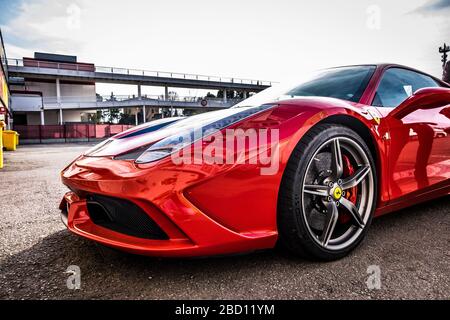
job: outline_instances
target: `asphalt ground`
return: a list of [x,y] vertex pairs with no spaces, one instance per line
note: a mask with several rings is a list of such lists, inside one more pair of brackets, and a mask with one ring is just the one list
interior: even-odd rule
[[[234,256],[196,259],[159,259],[126,254],[103,247],[69,233],[61,223],[58,206],[63,194],[67,191],[60,181],[59,174],[61,169],[90,145],[81,144],[21,146],[16,152],[8,152],[5,156],[5,167],[0,173],[0,299],[450,299],[450,196],[409,208],[377,219],[373,222],[366,241],[348,257],[331,263],[314,263],[297,258],[278,250],[269,250]],[[81,273],[81,288],[76,290],[68,289],[66,269],[72,265],[79,266]]]

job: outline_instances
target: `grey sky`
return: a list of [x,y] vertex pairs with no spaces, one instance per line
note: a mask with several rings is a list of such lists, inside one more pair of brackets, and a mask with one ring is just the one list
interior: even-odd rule
[[434,1],[430,1],[423,6],[418,9],[419,11],[423,11],[434,12],[442,10],[450,7],[450,0],[432,0]]
[[226,1],[204,0],[147,0],[109,1],[103,0],[34,0],[10,1],[0,0],[0,22],[5,38],[8,57],[31,56],[34,50],[78,55],[80,61],[91,62],[101,65],[229,76],[283,81],[314,69],[338,65],[377,62],[394,62],[410,65],[440,77],[441,71],[440,57],[437,49],[445,41],[450,43],[450,5],[448,0],[418,0],[396,1],[378,0],[298,1],[230,0]]

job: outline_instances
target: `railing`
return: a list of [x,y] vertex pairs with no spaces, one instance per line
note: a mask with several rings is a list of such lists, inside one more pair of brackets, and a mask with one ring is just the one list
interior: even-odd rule
[[[136,101],[155,100],[167,102],[201,102],[202,100],[213,101],[224,101],[223,98],[208,97],[196,96],[171,96],[166,99],[164,95],[148,95],[146,94],[139,97],[136,95],[97,95],[96,97],[90,96],[63,96],[59,99],[61,103],[93,102],[132,101]],[[48,96],[43,98],[44,103],[58,103],[58,100],[56,96]],[[227,102],[233,102],[237,103],[243,100],[239,98],[232,98],[227,100]]]
[[111,124],[80,124],[53,125],[14,125],[14,130],[18,132],[21,140],[27,140],[30,142],[40,143],[45,142],[60,142],[83,141],[95,141],[108,138],[114,135],[122,132],[132,127],[131,125]]
[[160,71],[154,71],[139,69],[121,68],[113,67],[95,66],[88,64],[62,63],[33,60],[26,60],[30,65],[24,65],[24,60],[20,59],[8,58],[7,61],[8,66],[23,67],[30,67],[79,71],[94,71],[98,73],[104,73],[122,75],[128,75],[143,76],[167,78],[192,80],[216,82],[257,85],[264,86],[271,86],[275,82],[270,81],[228,77],[211,76],[207,75],[183,73]]
[[44,108],[49,109],[64,108],[68,109],[75,108],[91,108],[126,107],[140,106],[145,105],[151,107],[167,107],[171,106],[176,107],[210,107],[225,108],[230,107],[242,101],[242,99],[227,99],[226,101],[222,98],[209,98],[190,96],[176,96],[165,99],[164,95],[143,95],[139,97],[135,95],[112,95],[92,97],[66,96],[61,97],[59,102],[57,97],[43,97]]

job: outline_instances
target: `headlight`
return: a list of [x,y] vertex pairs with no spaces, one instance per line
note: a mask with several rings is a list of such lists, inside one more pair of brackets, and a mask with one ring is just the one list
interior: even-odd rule
[[[164,158],[178,151],[200,139],[206,136],[223,129],[246,118],[273,107],[273,105],[264,105],[256,107],[247,107],[233,108],[226,110],[232,114],[217,118],[213,117],[209,121],[199,121],[199,125],[194,124],[187,126],[178,134],[170,136],[159,141],[152,145],[137,158],[135,162],[138,163],[150,163]],[[188,122],[195,121],[195,119],[187,118],[179,122]]]
[[104,141],[103,141],[89,149],[83,154],[86,156],[90,156],[96,153],[97,152],[101,151],[101,150],[106,148],[112,141],[112,139],[108,139]]

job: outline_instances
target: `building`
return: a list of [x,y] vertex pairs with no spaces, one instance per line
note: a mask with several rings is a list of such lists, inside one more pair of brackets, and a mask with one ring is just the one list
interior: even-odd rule
[[[168,72],[97,66],[91,63],[79,63],[76,56],[42,53],[35,53],[33,58],[7,59],[11,92],[11,101],[15,125],[59,125],[76,122],[98,122],[98,110],[106,111],[106,115],[118,110],[123,114],[127,125],[182,113],[187,115],[200,112],[231,107],[252,93],[258,92],[271,86],[271,81],[266,81]],[[96,93],[96,83],[111,83],[137,86],[137,93],[123,96],[101,96]],[[188,88],[214,90],[221,93],[221,96],[189,97],[178,96],[174,88]],[[156,96],[141,95],[143,86],[164,87],[164,94]]]
[[0,58],[1,62],[0,69],[0,121],[4,121],[9,128],[12,117],[9,106],[10,106],[10,95],[8,83],[8,68],[7,63],[6,52],[4,47],[3,38],[0,29]]
[[[75,103],[96,101],[96,89],[94,81],[73,81],[56,78],[54,79],[44,79],[37,77],[29,76],[21,78],[12,78],[11,85],[12,101],[14,113],[14,125],[37,125],[42,124],[53,125],[76,122],[87,122],[91,119],[92,115],[96,114],[96,110],[73,110],[67,108],[66,104]],[[36,52],[33,58],[23,58],[23,67],[68,70],[94,71],[96,67],[92,64],[78,62],[76,56],[71,56]],[[47,108],[50,104],[54,108]]]

